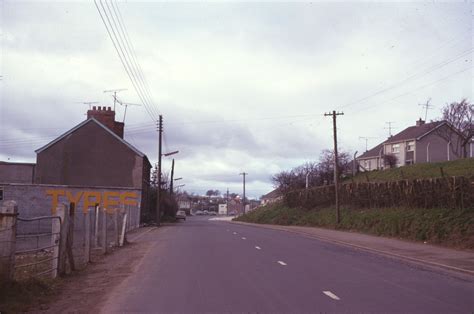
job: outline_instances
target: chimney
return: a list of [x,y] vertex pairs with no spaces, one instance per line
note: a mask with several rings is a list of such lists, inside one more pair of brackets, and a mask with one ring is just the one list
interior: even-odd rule
[[420,119],[416,121],[416,126],[421,126],[425,124],[425,121],[420,118]]
[[124,123],[115,121],[115,111],[112,110],[111,107],[102,106],[93,106],[92,109],[87,111],[87,119],[94,118],[108,128],[118,136],[123,139],[124,133]]

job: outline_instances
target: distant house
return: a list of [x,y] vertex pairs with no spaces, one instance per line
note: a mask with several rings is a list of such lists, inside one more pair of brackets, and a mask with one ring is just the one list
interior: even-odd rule
[[396,157],[396,166],[398,167],[415,163],[434,162],[448,161],[462,158],[464,153],[461,146],[462,135],[458,132],[445,121],[439,121],[427,123],[419,118],[415,125],[407,128],[395,135],[388,138],[387,140],[361,155],[357,159],[360,171],[366,171],[382,169],[386,167],[384,160],[384,155],[392,155]]
[[276,189],[266,194],[261,197],[261,205],[263,206],[274,203],[282,199],[283,196],[282,195],[279,189]]

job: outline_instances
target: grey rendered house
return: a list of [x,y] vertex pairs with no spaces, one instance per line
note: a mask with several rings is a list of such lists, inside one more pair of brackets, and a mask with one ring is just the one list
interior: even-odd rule
[[360,171],[366,171],[382,169],[385,167],[383,159],[383,155],[394,155],[397,159],[396,167],[417,163],[449,161],[465,157],[461,145],[462,139],[462,135],[453,128],[445,121],[438,121],[427,123],[423,120],[419,119],[414,126],[410,126],[397,134],[388,138],[387,140],[357,158]]

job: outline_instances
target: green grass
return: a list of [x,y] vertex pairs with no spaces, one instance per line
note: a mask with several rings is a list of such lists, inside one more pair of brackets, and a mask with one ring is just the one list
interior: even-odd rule
[[337,226],[335,216],[335,208],[328,208],[307,210],[300,208],[290,208],[280,203],[270,206],[259,208],[234,220],[238,221],[267,224],[324,227],[343,230],[350,230],[374,235],[400,238],[438,244],[450,247],[469,249],[474,249],[474,208],[462,210],[444,209],[412,209],[396,208],[361,210],[352,210],[348,208],[341,208],[341,223]]
[[[430,163],[424,163],[412,165],[391,169],[365,172],[357,174],[353,179],[356,182],[367,182],[367,176],[370,182],[378,182],[393,181],[407,179],[415,179],[441,177],[442,175],[440,168],[443,168],[444,176],[464,176],[469,177],[474,176],[474,158],[468,158],[448,162]],[[351,182],[351,179],[346,179],[345,182]]]

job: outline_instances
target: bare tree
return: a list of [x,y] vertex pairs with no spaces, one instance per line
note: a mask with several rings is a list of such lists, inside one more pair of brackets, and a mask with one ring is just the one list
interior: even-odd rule
[[454,102],[445,106],[442,111],[442,120],[448,121],[449,126],[444,127],[437,129],[437,134],[451,144],[453,153],[462,158],[466,156],[467,148],[468,143],[474,135],[473,119],[474,117],[474,105],[468,102],[466,98],[459,102]]

